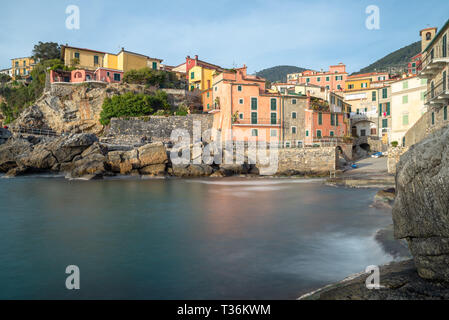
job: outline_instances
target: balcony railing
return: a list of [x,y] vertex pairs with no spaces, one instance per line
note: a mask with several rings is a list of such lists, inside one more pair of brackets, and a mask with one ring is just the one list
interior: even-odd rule
[[422,69],[421,74],[425,75],[426,74],[433,72],[433,70],[437,71],[440,68],[444,67],[444,63],[449,63],[449,46],[447,43],[444,47],[442,41],[440,43],[434,46],[431,50],[427,52],[426,56],[423,59],[421,65]]
[[445,78],[444,78],[435,85],[430,84],[430,90],[427,91],[425,95],[425,100],[426,104],[433,103],[439,104],[440,103],[446,103],[449,98],[449,76]]
[[233,120],[233,125],[252,126],[279,126],[281,125],[281,121],[280,119],[276,119],[258,118],[257,119],[251,118],[245,118],[241,119],[238,119],[234,121]]

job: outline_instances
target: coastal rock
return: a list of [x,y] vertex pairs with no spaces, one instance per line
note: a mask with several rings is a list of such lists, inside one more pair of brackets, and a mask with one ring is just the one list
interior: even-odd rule
[[378,192],[375,196],[374,200],[373,207],[383,209],[392,209],[392,206],[394,203],[396,195],[395,190],[394,188],[390,188],[388,189],[382,190]]
[[140,174],[144,175],[157,176],[161,176],[165,174],[166,169],[166,165],[164,164],[154,164],[156,165],[152,165],[146,166],[144,167],[139,170]]
[[200,177],[209,176],[213,173],[213,169],[210,165],[206,165],[204,164],[202,165],[174,165],[172,168],[173,175],[177,177]]
[[2,128],[0,128],[0,145],[5,143],[12,135],[10,131],[6,129]]
[[27,173],[28,170],[29,169],[23,166],[19,166],[9,170],[6,174],[6,177],[11,178],[9,177],[14,177],[22,175],[26,173]]
[[107,163],[110,168],[111,171],[116,173],[120,172],[120,167],[122,160],[122,156],[124,152],[125,151],[112,151],[107,154]]
[[140,162],[140,167],[145,167],[150,165],[161,164],[166,163],[168,160],[167,153],[163,143],[159,142],[160,143],[154,143],[148,144],[138,148],[138,158]]
[[46,143],[45,149],[49,150],[52,153],[59,163],[70,162],[74,160],[75,156],[80,155],[95,142],[99,139],[93,134],[74,134],[67,137],[62,137],[58,138],[47,144]]
[[71,177],[76,178],[86,176],[94,176],[99,177],[104,175],[106,171],[105,162],[106,164],[106,157],[107,149],[103,146],[96,142],[93,144],[80,155],[80,158],[75,160],[72,165]]
[[140,161],[138,156],[138,152],[135,148],[134,150],[128,151],[123,152],[121,156],[120,171],[121,174],[129,174],[134,169],[139,169],[140,167]]
[[449,140],[449,126],[435,132],[419,143],[411,147],[401,158],[397,166],[396,186],[397,196],[393,210],[393,216],[396,238],[407,239],[420,276],[426,279],[441,281],[449,281]]
[[234,175],[247,174],[249,171],[249,166],[246,164],[221,164],[219,170],[223,175],[224,176],[230,176]]
[[21,166],[27,167],[33,170],[47,170],[52,169],[53,166],[58,163],[57,159],[55,157],[52,152],[47,149],[47,145],[38,145],[31,151],[18,156],[17,163]]
[[7,172],[12,169],[18,166],[16,161],[19,155],[26,153],[31,152],[33,146],[27,140],[23,139],[10,139],[5,143],[0,146],[0,172]]
[[380,267],[380,289],[368,289],[366,286],[366,281],[369,274],[361,273],[350,277],[338,283],[330,285],[301,297],[300,300],[434,300],[449,299],[449,284],[445,283],[431,282],[425,280],[419,277],[415,266],[413,260],[406,260],[408,261],[396,262]]

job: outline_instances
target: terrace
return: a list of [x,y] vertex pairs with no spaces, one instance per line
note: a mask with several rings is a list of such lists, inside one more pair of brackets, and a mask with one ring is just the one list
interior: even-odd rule
[[431,83],[430,88],[431,89],[427,91],[425,95],[425,100],[426,104],[435,105],[445,105],[449,103],[449,76],[447,76],[437,83],[438,84]]

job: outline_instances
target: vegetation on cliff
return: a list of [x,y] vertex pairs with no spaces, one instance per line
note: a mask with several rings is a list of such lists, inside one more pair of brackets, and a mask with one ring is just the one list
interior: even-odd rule
[[169,105],[167,93],[163,91],[157,90],[154,95],[144,94],[135,94],[131,92],[105,99],[100,116],[100,123],[104,125],[109,124],[111,118],[126,117],[135,117],[152,115],[156,112],[161,113],[169,113],[171,108],[170,103]]
[[396,72],[405,70],[410,59],[420,53],[421,49],[421,42],[419,41],[407,46],[397,50],[389,54],[368,66],[362,69],[358,72],[353,74],[366,73],[379,71],[392,72]]
[[186,85],[184,79],[179,79],[175,73],[171,72],[164,71],[158,70],[153,70],[149,68],[145,68],[137,70],[131,70],[125,73],[123,81],[129,84],[137,84],[151,86],[155,86],[161,88],[168,88],[185,89]]

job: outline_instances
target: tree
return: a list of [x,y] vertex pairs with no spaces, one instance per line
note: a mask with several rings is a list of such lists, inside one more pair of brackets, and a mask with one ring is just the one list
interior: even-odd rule
[[42,42],[40,40],[38,44],[34,46],[34,48],[32,52],[32,57],[33,57],[35,61],[42,61],[54,59],[60,59],[61,54],[61,50],[59,45],[57,43],[51,42]]
[[11,79],[11,77],[9,75],[5,74],[0,74],[0,83],[2,83],[2,84],[10,81]]

